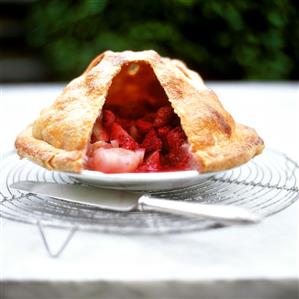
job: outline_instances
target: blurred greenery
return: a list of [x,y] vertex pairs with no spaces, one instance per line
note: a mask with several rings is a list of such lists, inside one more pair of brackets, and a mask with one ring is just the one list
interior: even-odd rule
[[296,67],[299,63],[299,11],[296,1],[288,0],[233,0],[229,1],[185,0],[151,0],[147,1],[139,0],[83,0],[79,1],[63,0],[54,0],[50,1],[35,1],[27,22],[27,38],[30,45],[40,53],[51,71],[51,79],[68,80],[82,72],[92,58],[101,52],[107,49],[118,51],[129,49],[135,50],[154,49],[161,54],[182,59],[192,68],[200,72],[205,79],[223,79],[276,80],[298,79],[299,73]]

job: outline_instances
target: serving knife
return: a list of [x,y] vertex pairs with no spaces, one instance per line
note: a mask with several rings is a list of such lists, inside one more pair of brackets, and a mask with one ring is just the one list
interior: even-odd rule
[[45,182],[27,181],[19,181],[10,185],[11,188],[27,192],[32,194],[50,197],[57,199],[99,208],[106,210],[118,211],[123,212],[128,212],[133,210],[148,211],[156,211],[194,217],[211,220],[223,224],[251,224],[258,223],[262,218],[258,215],[241,207],[229,205],[207,204],[196,202],[176,200],[156,198],[149,194],[143,194],[119,190],[114,190],[102,189],[92,186],[72,184],[61,184]]

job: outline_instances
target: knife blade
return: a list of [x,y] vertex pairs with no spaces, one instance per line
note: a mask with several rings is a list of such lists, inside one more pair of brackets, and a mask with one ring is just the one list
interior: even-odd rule
[[137,208],[138,202],[140,195],[132,192],[125,192],[121,190],[114,190],[102,189],[90,186],[71,184],[61,184],[45,182],[27,181],[19,181],[9,186],[12,188],[38,195],[50,197],[70,202],[73,202],[115,211],[130,211]]
[[230,205],[206,204],[195,202],[155,198],[148,194],[142,194],[120,190],[101,189],[96,187],[84,185],[70,184],[61,184],[45,182],[27,181],[19,181],[10,185],[11,188],[38,195],[50,197],[74,203],[78,203],[103,209],[124,212],[128,212],[133,210],[148,211],[155,211],[195,217],[212,220],[224,224],[252,224],[261,221],[262,217],[244,208]]

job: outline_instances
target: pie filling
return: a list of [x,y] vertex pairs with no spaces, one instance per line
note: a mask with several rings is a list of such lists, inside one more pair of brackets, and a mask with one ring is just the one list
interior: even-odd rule
[[106,173],[145,172],[176,171],[196,169],[196,165],[190,152],[186,136],[181,127],[179,119],[174,113],[171,106],[163,106],[154,113],[149,113],[137,119],[122,118],[110,110],[104,109],[100,116],[98,117],[93,129],[90,142],[88,146],[86,157],[86,168],[90,170],[100,171]]
[[[147,65],[138,65],[134,64],[126,66],[115,79],[110,88],[108,96],[101,113],[95,122],[86,154],[85,169],[110,173],[151,172],[174,171],[197,169],[196,164],[190,152],[190,147],[185,134],[181,127],[180,120],[173,110],[162,88]],[[147,78],[138,82],[138,78]],[[134,77],[138,71],[140,76]],[[139,99],[130,95],[138,95]]]

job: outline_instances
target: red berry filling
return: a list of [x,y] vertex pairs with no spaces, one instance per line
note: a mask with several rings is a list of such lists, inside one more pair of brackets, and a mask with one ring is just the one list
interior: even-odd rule
[[139,147],[138,144],[125,129],[122,128],[122,126],[115,122],[112,126],[111,128],[110,141],[114,140],[118,141],[119,146],[122,148],[124,148],[130,150],[135,150]]
[[179,119],[170,105],[160,107],[156,112],[149,112],[140,117],[140,113],[136,113],[137,117],[128,118],[120,117],[117,113],[105,108],[105,107],[95,123],[86,155],[87,158],[86,169],[101,171],[107,173],[138,172],[147,172],[170,171],[194,169],[195,164],[190,153],[186,135],[181,127]]

